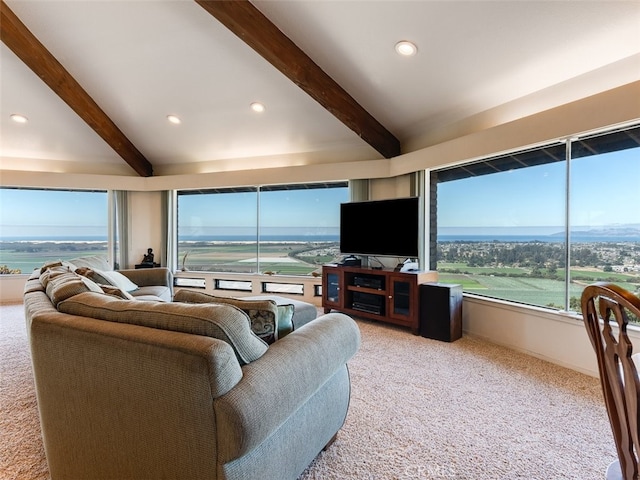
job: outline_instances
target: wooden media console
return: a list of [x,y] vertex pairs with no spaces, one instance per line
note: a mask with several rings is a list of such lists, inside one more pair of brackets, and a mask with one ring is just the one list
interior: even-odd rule
[[322,303],[325,313],[335,310],[352,315],[408,327],[413,334],[419,334],[420,326],[419,285],[429,282],[437,282],[438,274],[434,271],[423,271],[401,272],[393,270],[333,265],[324,265],[322,279]]

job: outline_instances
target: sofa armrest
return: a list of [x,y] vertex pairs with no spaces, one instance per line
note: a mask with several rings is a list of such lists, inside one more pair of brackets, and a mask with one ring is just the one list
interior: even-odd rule
[[170,269],[163,267],[157,268],[131,269],[118,270],[118,272],[126,276],[130,280],[139,286],[165,286],[169,287],[173,290],[173,275]]
[[224,341],[209,337],[58,313],[42,292],[35,292],[26,306],[30,312],[28,319],[32,358],[41,423],[52,477],[76,479],[97,478],[210,478],[216,470],[216,423],[212,406],[215,397],[228,391],[241,379],[242,373],[231,347]]
[[241,456],[250,451],[270,435],[295,411],[302,405],[355,354],[360,344],[360,332],[354,320],[342,313],[330,313],[322,316],[298,329],[271,345],[266,353],[259,359],[243,367],[243,378],[231,391],[214,401],[218,429],[219,461],[225,463]]

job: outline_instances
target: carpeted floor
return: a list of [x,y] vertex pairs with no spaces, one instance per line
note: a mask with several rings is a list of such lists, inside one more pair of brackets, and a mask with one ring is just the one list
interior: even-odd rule
[[27,338],[22,304],[0,307],[0,480],[40,480],[49,478],[41,437]]
[[[343,480],[347,479],[388,480],[453,479],[457,480],[532,479],[546,480],[563,479],[590,480],[602,479],[607,465],[615,459],[615,450],[598,381],[594,378],[500,347],[467,337],[452,343],[439,342],[412,335],[405,330],[358,319],[362,335],[362,347],[350,363],[352,399],[347,420],[335,443],[312,463],[300,480]],[[41,480],[49,479],[41,441],[22,309],[22,305],[0,306],[0,479]]]

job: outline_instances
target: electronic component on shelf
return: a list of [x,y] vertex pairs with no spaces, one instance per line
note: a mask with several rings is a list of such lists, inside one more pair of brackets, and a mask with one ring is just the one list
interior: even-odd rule
[[379,315],[384,314],[384,305],[385,297],[381,295],[372,294],[360,292],[354,292],[353,296],[352,309]]
[[361,267],[362,263],[361,259],[358,258],[352,255],[344,257],[343,258],[338,264],[338,266],[348,266]]
[[384,277],[378,276],[369,276],[363,275],[365,276],[353,276],[353,285],[355,286],[380,290],[384,289]]

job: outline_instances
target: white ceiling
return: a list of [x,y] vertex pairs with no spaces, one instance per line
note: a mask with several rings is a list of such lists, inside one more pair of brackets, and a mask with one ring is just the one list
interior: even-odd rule
[[[640,79],[640,1],[327,1],[272,0],[251,2],[401,142],[403,153],[426,146],[445,127],[498,107],[509,117],[524,116]],[[192,0],[99,1],[95,0],[5,0],[8,6],[92,97],[154,167],[156,174],[176,173],[219,168],[242,168],[252,162],[275,162],[284,167],[288,158],[307,156],[313,163],[379,159],[381,155],[335,118]],[[4,169],[136,174],[117,154],[3,44],[0,48],[0,167]],[[395,42],[409,39],[418,45],[418,55],[403,59],[394,52]],[[267,110],[260,115],[250,111],[250,102],[263,101]],[[29,117],[28,124],[18,125],[8,117],[15,112]],[[166,115],[176,114],[184,121],[178,127],[167,122]]]

